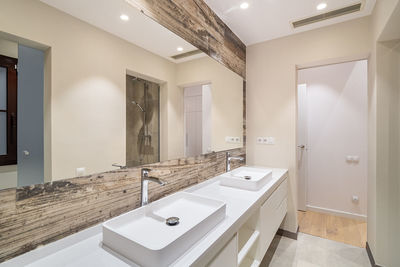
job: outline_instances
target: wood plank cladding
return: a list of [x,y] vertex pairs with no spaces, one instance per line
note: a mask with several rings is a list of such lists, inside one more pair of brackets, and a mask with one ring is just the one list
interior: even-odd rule
[[246,47],[242,42],[229,28],[207,5],[203,0],[128,0],[126,1],[138,8],[146,15],[195,46],[245,79],[246,77]]
[[[57,181],[38,185],[8,189],[0,191],[0,262],[1,262],[29,251],[37,247],[54,241],[104,221],[110,218],[139,207],[140,203],[140,167],[136,167],[87,176]],[[149,183],[149,199],[153,201],[187,187],[204,181],[225,172],[225,152],[218,152],[200,156],[173,160],[147,165],[151,170],[151,175],[167,180],[167,185],[163,186],[153,183]],[[230,150],[232,155],[240,155],[245,157],[245,148]],[[236,168],[244,164],[234,160],[232,167]]]

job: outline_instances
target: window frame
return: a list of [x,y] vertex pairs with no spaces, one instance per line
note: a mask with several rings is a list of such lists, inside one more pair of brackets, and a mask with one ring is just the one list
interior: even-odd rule
[[11,165],[17,164],[17,74],[18,76],[16,65],[17,67],[18,59],[2,55],[0,55],[0,67],[7,68],[7,109],[0,112],[6,112],[7,124],[7,155],[0,155],[0,166]]

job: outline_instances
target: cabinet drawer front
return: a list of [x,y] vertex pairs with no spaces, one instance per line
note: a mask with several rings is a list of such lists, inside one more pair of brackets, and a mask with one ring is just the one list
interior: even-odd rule
[[267,250],[279,227],[282,221],[286,214],[287,208],[287,179],[279,185],[279,186],[272,194],[264,203],[261,207],[260,212],[260,244],[259,249],[258,256],[260,260]]
[[279,208],[279,206],[282,202],[287,196],[287,181],[286,178],[272,194],[264,203],[261,208],[263,209],[264,208],[268,207],[268,209],[270,208],[273,210],[275,210]]
[[275,211],[276,223],[278,225],[276,229],[277,231],[280,225],[281,225],[282,221],[284,218],[287,212],[287,198],[285,198],[281,203],[278,209]]

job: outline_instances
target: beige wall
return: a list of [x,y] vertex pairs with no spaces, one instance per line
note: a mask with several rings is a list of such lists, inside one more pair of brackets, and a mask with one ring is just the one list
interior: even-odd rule
[[[389,44],[390,43],[383,44],[378,42],[383,38],[390,39],[390,33],[396,35],[396,29],[398,39],[400,33],[397,21],[400,19],[400,15],[399,10],[400,6],[398,0],[378,0],[373,11],[371,28],[372,37],[371,41],[372,47],[369,62],[369,144],[368,195],[368,242],[377,264],[384,266],[396,266],[392,263],[400,261],[398,252],[392,251],[398,246],[392,243],[400,238],[398,235],[398,229],[393,227],[393,223],[400,224],[399,211],[399,192],[398,175],[397,181],[388,175],[387,169],[389,162],[387,156],[390,151],[385,151],[387,148],[387,134],[392,130],[389,123],[388,125],[387,108],[391,105],[387,102],[390,97],[390,87],[395,85],[396,81],[391,75],[400,77],[400,73],[392,74],[396,69],[396,50],[389,48],[397,45],[395,43]],[[390,190],[397,188],[397,193]]]
[[[287,218],[283,227],[287,230],[295,232],[297,228],[297,188],[296,157],[296,66],[338,62],[345,60],[366,58],[371,50],[370,34],[369,33],[370,21],[368,17],[339,24],[253,45],[247,48],[247,145],[248,164],[289,168],[290,184],[290,192]],[[276,138],[276,144],[271,146],[257,145],[255,140],[257,136],[271,136]]]
[[16,187],[17,185],[17,165],[8,165],[6,166],[0,166],[0,190],[6,188]]
[[[243,127],[243,79],[238,75],[209,57],[202,57],[202,58],[178,64],[177,65],[177,84],[180,88],[181,92],[183,93],[183,88],[188,85],[194,85],[207,83],[211,83],[212,105],[211,111],[212,113],[212,151],[218,151],[242,147]],[[241,137],[241,142],[237,144],[228,143],[224,140],[226,136]]]
[[[0,17],[0,31],[1,31],[51,47],[51,110],[51,137],[52,175],[53,179],[60,179],[75,176],[75,168],[80,167],[86,167],[86,173],[100,172],[110,170],[113,162],[125,164],[125,75],[128,70],[148,76],[164,82],[163,89],[167,91],[168,109],[164,124],[168,124],[168,131],[173,130],[174,135],[179,135],[182,128],[179,121],[175,119],[175,99],[170,100],[171,91],[176,90],[175,79],[175,67],[173,63],[140,48],[37,1],[22,0],[18,1],[5,0],[1,2]],[[168,139],[168,153],[172,156],[178,155],[179,145]]]
[[377,84],[377,111],[376,115],[377,119],[376,124],[378,130],[376,134],[377,139],[376,148],[376,172],[377,176],[376,183],[376,248],[375,259],[377,263],[383,266],[397,266],[400,262],[400,257],[398,243],[400,236],[398,228],[400,224],[400,115],[400,40],[377,43],[377,52],[376,78]]
[[9,57],[18,58],[18,43],[3,39],[0,39],[0,55],[8,56]]
[[[37,0],[2,0],[0,12],[0,36],[45,50],[45,181],[74,177],[78,167],[85,167],[88,174],[110,170],[113,163],[125,164],[126,135],[125,78],[126,74],[137,76],[160,84],[160,125],[161,147],[160,156],[161,160],[179,158],[183,156],[183,90],[177,86],[176,78],[180,78],[180,85],[196,81],[211,81],[215,86],[215,102],[219,104],[213,108],[213,119],[215,127],[216,140],[220,140],[222,136],[234,134],[242,138],[242,79],[215,61],[207,57],[191,63],[176,64],[163,58],[46,5]],[[242,146],[216,143],[214,151]],[[228,101],[235,101],[239,104],[232,104]],[[190,71],[198,72],[195,76]]]

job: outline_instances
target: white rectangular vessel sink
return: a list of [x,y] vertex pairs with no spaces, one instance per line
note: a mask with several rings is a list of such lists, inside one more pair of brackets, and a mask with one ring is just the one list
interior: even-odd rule
[[272,169],[249,167],[239,167],[239,168],[221,175],[220,185],[233,187],[247,190],[251,190],[256,191],[262,188],[268,181],[268,180],[272,178]]
[[[103,223],[103,245],[141,266],[167,266],[180,256],[197,241],[225,218],[226,206],[224,202],[184,192],[179,192],[122,215]],[[166,220],[172,218],[169,222],[171,224],[176,223],[176,219],[171,217],[179,218],[179,223],[175,225],[167,225]]]

